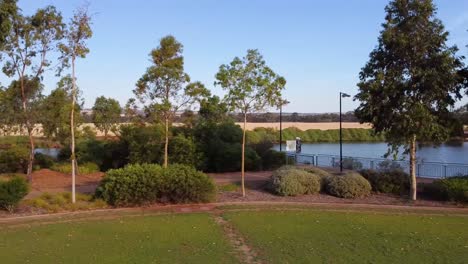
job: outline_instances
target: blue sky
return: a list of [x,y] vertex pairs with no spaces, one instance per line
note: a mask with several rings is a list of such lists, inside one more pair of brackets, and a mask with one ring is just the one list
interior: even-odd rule
[[[118,99],[122,105],[131,97],[135,83],[149,65],[149,52],[158,45],[158,39],[171,33],[184,45],[185,67],[192,79],[202,81],[214,94],[223,95],[221,88],[213,86],[214,76],[221,64],[230,62],[235,56],[243,56],[249,48],[259,49],[272,69],[287,79],[287,88],[283,95],[292,103],[284,109],[289,112],[338,112],[338,92],[342,91],[354,95],[357,91],[358,73],[367,60],[370,52],[376,44],[384,17],[384,8],[388,0],[351,0],[305,1],[242,0],[232,1],[198,0],[152,1],[136,0],[130,1],[90,0],[90,11],[95,15],[93,24],[94,36],[89,42],[90,53],[87,58],[78,62],[77,67],[78,84],[83,91],[86,107],[92,106],[96,97],[102,95]],[[465,46],[468,42],[468,0],[437,0],[438,15],[450,33],[449,43],[458,45],[461,55],[468,55],[468,50]],[[40,7],[50,4],[55,5],[68,20],[74,9],[82,4],[82,0],[20,0],[19,5],[26,14],[30,14]],[[58,79],[50,72],[45,75],[45,94],[54,88]],[[347,98],[342,106],[345,111],[352,110],[359,104]]]

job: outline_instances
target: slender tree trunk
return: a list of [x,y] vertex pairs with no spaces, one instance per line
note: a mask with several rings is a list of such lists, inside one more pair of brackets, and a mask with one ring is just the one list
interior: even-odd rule
[[34,151],[35,147],[33,135],[33,128],[31,124],[29,114],[27,108],[27,100],[25,92],[25,88],[24,77],[23,75],[20,80],[21,90],[23,111],[26,125],[27,132],[28,132],[30,148],[28,164],[27,171],[27,177],[29,182],[32,183],[32,175],[34,159]]
[[169,142],[168,138],[169,134],[168,136],[169,128],[168,130],[169,124],[167,116],[165,119],[165,141],[164,158],[164,168],[167,168],[168,164],[168,142]]
[[411,186],[410,195],[412,200],[415,201],[417,198],[417,188],[416,169],[416,135],[414,135],[410,143],[410,168]]
[[72,105],[70,118],[71,132],[71,154],[72,176],[72,203],[75,203],[76,199],[75,189],[76,167],[75,147],[74,114],[75,107],[76,93],[76,89],[75,68],[75,59],[76,58],[72,57]]
[[246,196],[245,191],[245,186],[244,182],[245,176],[245,151],[246,133],[246,119],[247,113],[245,113],[244,116],[243,135],[242,147],[242,151],[241,170],[241,178],[242,194],[244,198]]

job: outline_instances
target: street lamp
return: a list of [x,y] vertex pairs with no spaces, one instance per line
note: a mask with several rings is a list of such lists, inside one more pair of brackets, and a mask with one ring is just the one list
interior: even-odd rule
[[340,140],[340,172],[344,171],[343,170],[342,150],[342,98],[350,97],[350,95],[345,93],[340,92],[340,109],[339,116],[340,128],[339,132]]
[[282,100],[279,105],[280,114],[279,119],[280,117],[280,130],[279,128],[280,136],[280,152],[282,152],[282,106],[285,105],[289,103],[290,102],[286,100]]

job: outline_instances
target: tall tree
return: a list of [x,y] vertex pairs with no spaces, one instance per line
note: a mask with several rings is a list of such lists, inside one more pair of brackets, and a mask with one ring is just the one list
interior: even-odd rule
[[59,46],[62,53],[63,66],[67,67],[71,65],[72,86],[71,95],[72,97],[70,119],[71,137],[71,152],[72,174],[72,202],[75,203],[75,177],[77,164],[75,154],[75,113],[74,113],[77,96],[76,71],[75,63],[77,58],[85,58],[89,51],[89,49],[86,44],[87,40],[92,37],[91,22],[91,17],[88,12],[87,6],[76,9],[74,14],[68,25],[68,27],[65,33],[65,37],[66,41]]
[[219,71],[216,75],[216,80],[215,85],[220,85],[227,93],[225,100],[232,111],[239,111],[243,116],[243,129],[241,173],[242,193],[245,197],[245,188],[244,184],[245,172],[245,142],[247,114],[262,111],[269,107],[279,106],[281,99],[281,92],[285,87],[286,81],[283,77],[279,76],[271,69],[267,66],[261,54],[256,50],[248,50],[246,56],[242,58],[235,57],[233,61],[229,64],[221,65]]
[[118,101],[114,99],[102,96],[97,98],[94,105],[92,109],[93,110],[92,117],[93,122],[99,130],[104,132],[105,137],[107,138],[108,132],[114,130],[117,124],[120,120],[120,115],[122,111],[121,107]]
[[23,16],[15,5],[16,1],[4,1],[9,6],[5,7],[12,12],[7,17],[8,22],[3,30],[7,30],[7,34],[3,36],[2,52],[6,60],[2,71],[9,77],[14,78],[19,82],[17,93],[21,95],[21,105],[22,115],[21,119],[25,126],[29,137],[30,151],[27,173],[30,181],[34,157],[34,150],[35,146],[33,137],[34,125],[32,118],[33,113],[30,110],[28,94],[32,94],[27,90],[31,82],[36,83],[41,80],[43,72],[51,63],[47,58],[50,52],[55,49],[57,42],[63,37],[63,29],[62,16],[53,5],[40,9],[32,16]]
[[436,9],[431,0],[393,0],[387,5],[385,22],[378,41],[378,46],[371,52],[369,61],[360,71],[359,93],[354,97],[361,102],[355,113],[361,122],[368,122],[372,124],[375,132],[384,134],[389,145],[389,152],[397,153],[400,146],[404,146],[405,152],[410,155],[411,199],[416,200],[416,141],[440,143],[448,138],[451,116],[449,110],[461,96],[460,91],[467,85],[461,74],[464,70],[462,58],[456,55],[457,50],[456,46],[447,46],[448,33],[444,28],[442,22],[435,17]]
[[173,36],[166,36],[160,40],[159,47],[151,51],[150,56],[153,64],[147,69],[145,74],[139,79],[136,85],[136,89],[133,91],[136,96],[145,106],[145,110],[147,114],[153,117],[153,121],[156,122],[160,119],[164,120],[165,130],[164,167],[167,167],[168,161],[169,128],[175,115],[178,111],[190,108],[192,105],[211,93],[199,82],[190,83],[190,78],[188,74],[184,72],[184,59],[182,55],[183,47]]

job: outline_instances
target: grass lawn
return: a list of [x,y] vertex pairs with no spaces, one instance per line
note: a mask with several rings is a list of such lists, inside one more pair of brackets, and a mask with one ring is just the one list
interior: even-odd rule
[[295,211],[253,211],[225,212],[224,217],[232,223],[242,233],[264,261],[268,263],[438,263],[465,263],[468,259],[468,217],[456,216],[432,216],[353,212],[331,212],[315,210]]
[[130,216],[107,220],[83,220],[65,223],[4,227],[0,227],[0,263],[7,263],[236,263],[228,242],[224,238],[221,230],[208,214],[173,214],[175,215]]

